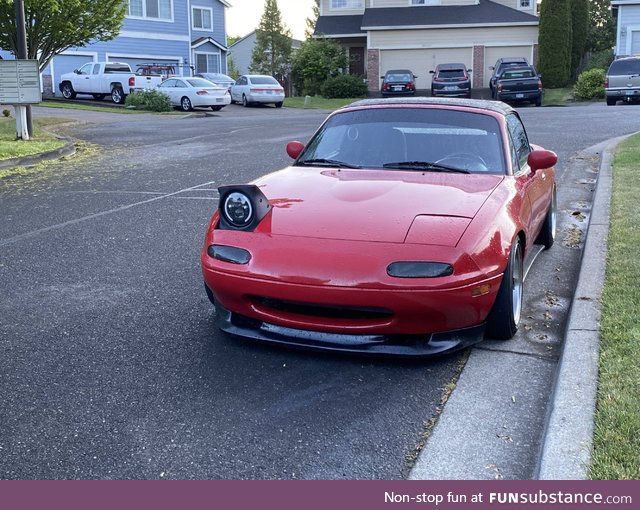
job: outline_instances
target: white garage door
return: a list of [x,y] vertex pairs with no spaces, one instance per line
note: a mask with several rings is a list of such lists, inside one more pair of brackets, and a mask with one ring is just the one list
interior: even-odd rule
[[59,89],[59,85],[61,81],[61,76],[64,74],[69,73],[85,64],[94,60],[92,55],[59,54],[53,60],[53,66],[54,74],[52,81],[55,95],[62,95]]
[[488,68],[494,65],[499,58],[512,57],[525,57],[530,64],[532,63],[532,58],[533,54],[531,46],[508,46],[503,47],[485,47],[485,65],[483,86],[488,88],[490,78],[493,72]]
[[428,72],[434,69],[436,65],[444,63],[464,63],[468,68],[472,68],[472,61],[473,55],[472,48],[451,48],[449,49],[381,50],[380,55],[380,76],[383,76],[386,71],[393,69],[408,69],[418,76],[415,86],[419,89],[430,89],[432,75]]

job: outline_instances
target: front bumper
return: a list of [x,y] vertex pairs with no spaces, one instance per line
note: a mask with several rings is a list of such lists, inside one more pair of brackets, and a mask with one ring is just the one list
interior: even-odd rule
[[216,325],[224,332],[270,344],[284,345],[295,348],[375,355],[410,357],[430,357],[446,354],[460,350],[481,341],[484,334],[484,323],[475,327],[454,331],[416,335],[376,335],[331,333],[298,329],[280,326],[251,318],[229,311],[216,301]]

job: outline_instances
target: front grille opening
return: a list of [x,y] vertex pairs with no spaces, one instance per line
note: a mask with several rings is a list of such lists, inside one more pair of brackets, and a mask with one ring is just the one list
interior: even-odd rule
[[338,319],[361,320],[371,320],[388,318],[393,316],[393,311],[384,308],[351,306],[316,304],[294,302],[270,298],[258,297],[254,297],[256,302],[265,307],[284,312],[298,315]]

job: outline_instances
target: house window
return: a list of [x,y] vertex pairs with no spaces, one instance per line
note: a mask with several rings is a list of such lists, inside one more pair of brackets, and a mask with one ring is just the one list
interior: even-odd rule
[[193,7],[192,10],[192,19],[193,29],[198,30],[205,30],[209,31],[212,30],[212,9],[207,8]]
[[361,9],[363,4],[362,0],[331,0],[331,9]]
[[518,5],[520,9],[528,9],[530,8],[532,4],[532,0],[518,0]]
[[128,16],[131,17],[144,18],[160,20],[172,20],[173,18],[172,0],[128,0]]
[[220,73],[221,71],[220,53],[196,53],[195,56],[196,69],[196,73]]

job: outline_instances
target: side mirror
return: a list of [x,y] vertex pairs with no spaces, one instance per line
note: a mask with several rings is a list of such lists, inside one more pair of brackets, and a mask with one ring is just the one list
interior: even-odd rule
[[294,160],[298,158],[304,148],[304,144],[298,141],[292,141],[287,144],[286,149],[288,155]]
[[417,75],[413,75],[414,80],[415,79],[419,78],[419,76]]
[[532,151],[528,156],[528,164],[533,171],[538,171],[536,170],[550,168],[556,165],[558,158],[555,152],[547,150],[542,149],[538,149]]
[[436,72],[434,70],[430,70],[429,72],[430,74],[434,74]]
[[471,69],[467,69],[467,73],[471,73],[474,71]]
[[79,69],[75,69],[74,68],[73,73],[77,74],[81,74],[80,73]]

